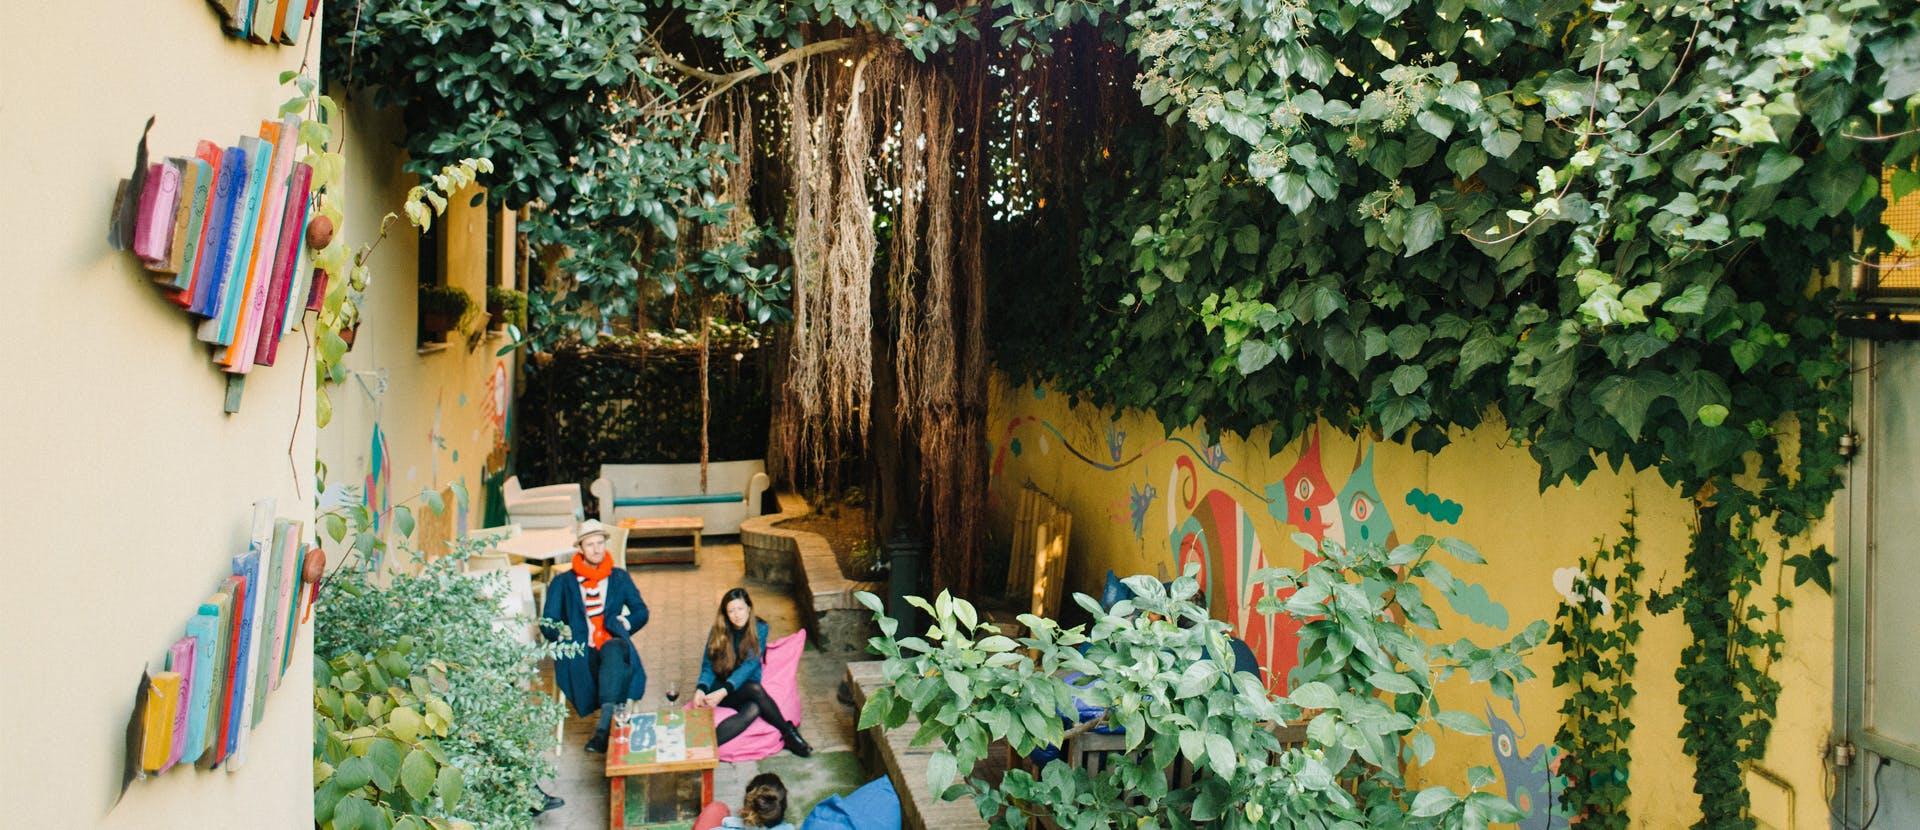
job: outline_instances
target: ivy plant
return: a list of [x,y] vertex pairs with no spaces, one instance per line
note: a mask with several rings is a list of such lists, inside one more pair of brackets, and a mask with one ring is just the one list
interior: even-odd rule
[[[1548,636],[1545,622],[1534,622],[1508,642],[1485,648],[1463,639],[1444,644],[1426,639],[1441,627],[1428,600],[1469,587],[1432,554],[1441,550],[1466,563],[1481,563],[1479,553],[1460,540],[1423,538],[1395,548],[1319,546],[1323,559],[1302,571],[1274,569],[1256,576],[1287,599],[1264,598],[1260,613],[1289,615],[1303,621],[1300,660],[1287,696],[1271,697],[1257,675],[1233,672],[1227,626],[1194,601],[1200,587],[1193,568],[1168,586],[1143,575],[1125,580],[1136,596],[1106,609],[1085,594],[1074,597],[1093,622],[1070,628],[1028,614],[1020,617],[1029,634],[1016,640],[981,622],[972,604],[943,593],[932,602],[909,599],[933,620],[924,636],[906,637],[870,593],[859,597],[874,612],[883,635],[872,640],[890,684],[877,690],[860,714],[859,728],[920,723],[914,741],[935,746],[928,769],[930,790],[947,799],[970,796],[995,828],[1018,828],[1037,818],[1064,828],[1318,827],[1481,828],[1522,814],[1487,787],[1496,777],[1486,766],[1469,770],[1465,790],[1411,786],[1412,771],[1434,759],[1441,730],[1484,736],[1490,727],[1476,714],[1441,708],[1436,685],[1459,673],[1510,700],[1515,684],[1532,677],[1522,658]],[[1100,725],[1122,728],[1126,747],[1098,773],[1051,759],[1033,773],[1014,768],[996,783],[971,773],[997,740],[1026,756]],[[1095,720],[1070,727],[1059,713],[1077,711],[1075,697],[1103,711]],[[1303,725],[1303,737],[1283,742],[1282,727]]]
[[1630,737],[1634,727],[1628,711],[1637,694],[1634,684],[1644,594],[1638,586],[1645,567],[1639,562],[1638,507],[1630,501],[1620,537],[1611,547],[1601,542],[1594,554],[1580,558],[1572,585],[1572,597],[1559,607],[1549,643],[1561,647],[1561,657],[1553,671],[1553,685],[1569,689],[1560,707],[1562,718],[1554,744],[1564,751],[1558,772],[1569,782],[1558,802],[1584,828],[1623,830],[1631,825],[1625,805],[1630,792]]
[[469,823],[445,818],[457,809],[464,792],[464,777],[441,744],[454,728],[452,709],[435,690],[447,688],[444,664],[415,665],[410,656],[415,645],[409,636],[371,654],[345,653],[326,661],[315,659],[314,740],[315,824],[326,830],[389,827],[395,830],[448,830],[473,827]]

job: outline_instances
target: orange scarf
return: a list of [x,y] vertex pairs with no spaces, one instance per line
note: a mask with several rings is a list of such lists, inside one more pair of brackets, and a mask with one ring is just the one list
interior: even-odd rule
[[592,647],[598,648],[612,637],[605,628],[603,619],[606,595],[604,582],[612,571],[612,557],[603,557],[597,566],[589,563],[583,554],[575,553],[570,567],[581,587],[586,614],[591,631],[589,641]]

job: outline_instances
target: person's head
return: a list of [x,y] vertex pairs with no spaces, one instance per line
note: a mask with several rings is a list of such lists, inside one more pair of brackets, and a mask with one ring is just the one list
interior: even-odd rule
[[609,534],[604,525],[596,520],[589,519],[580,526],[576,544],[579,551],[589,564],[597,566],[606,557],[607,551],[606,545]]
[[787,806],[787,789],[778,775],[771,773],[762,773],[749,782],[740,812],[740,819],[749,826],[767,828],[776,826],[784,822]]
[[746,656],[758,654],[760,646],[751,597],[745,589],[737,587],[726,592],[720,602],[707,644],[707,656],[715,671],[723,674],[731,672]]

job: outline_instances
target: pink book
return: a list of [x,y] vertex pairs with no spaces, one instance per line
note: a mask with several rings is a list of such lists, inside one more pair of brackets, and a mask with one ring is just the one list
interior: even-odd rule
[[[183,693],[192,687],[194,675],[195,651],[195,640],[189,636],[175,642],[169,649],[167,670],[178,674],[181,679],[180,683]],[[188,722],[192,707],[184,703],[175,710],[174,739],[171,745],[165,764],[161,769],[163,773],[181,761],[188,731]],[[195,759],[188,758],[189,764]]]
[[255,364],[269,366],[273,365],[290,308],[296,307],[289,300],[303,239],[312,171],[308,164],[301,162],[294,164],[283,213],[272,283],[262,319]]
[[230,372],[245,373],[252,371],[262,329],[259,321],[265,316],[286,199],[300,118],[291,114],[278,129],[278,141],[273,151],[272,161],[248,284],[247,304],[243,308],[234,339],[220,363]]
[[181,168],[168,162],[150,164],[138,209],[133,252],[146,264],[162,263],[166,260],[174,219],[173,214],[178,200]]

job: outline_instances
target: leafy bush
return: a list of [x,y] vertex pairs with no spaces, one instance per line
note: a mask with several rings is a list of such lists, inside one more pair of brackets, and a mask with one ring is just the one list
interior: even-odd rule
[[315,657],[328,662],[351,655],[380,654],[387,644],[410,640],[414,662],[443,668],[445,687],[435,691],[451,710],[451,721],[459,727],[438,741],[449,763],[463,774],[465,794],[448,814],[486,828],[531,828],[533,810],[544,801],[534,785],[554,772],[546,754],[556,747],[556,729],[565,712],[557,702],[534,691],[540,659],[554,655],[557,645],[526,645],[496,626],[497,595],[504,590],[504,573],[466,575],[461,564],[486,543],[472,539],[457,541],[449,555],[422,564],[418,575],[397,574],[382,588],[368,568],[348,566],[327,581],[317,606]]
[[[1466,640],[1432,645],[1415,634],[1440,628],[1428,596],[1464,597],[1474,586],[1458,580],[1431,553],[1438,548],[1469,564],[1483,561],[1471,545],[1425,537],[1396,548],[1347,551],[1329,541],[1305,572],[1274,568],[1256,575],[1270,588],[1292,595],[1261,600],[1260,610],[1302,619],[1300,659],[1288,696],[1273,698],[1253,675],[1222,671],[1233,662],[1225,625],[1193,601],[1200,588],[1192,569],[1168,586],[1143,575],[1126,580],[1137,596],[1106,610],[1085,594],[1074,598],[1094,618],[1090,627],[1063,629],[1054,621],[1023,615],[1032,636],[1015,641],[980,623],[972,604],[942,594],[934,603],[909,599],[935,620],[925,637],[894,638],[899,624],[881,614],[879,598],[861,593],[885,635],[874,639],[892,685],[877,692],[860,714],[859,728],[919,719],[918,739],[939,742],[928,770],[933,791],[953,799],[969,793],[996,828],[1024,828],[1031,815],[1073,830],[1100,828],[1477,828],[1522,817],[1518,810],[1485,787],[1496,780],[1491,768],[1473,767],[1464,795],[1441,785],[1413,791],[1408,773],[1433,759],[1439,729],[1484,736],[1490,727],[1476,714],[1441,709],[1436,687],[1460,671],[1510,700],[1515,684],[1532,677],[1521,658],[1548,635],[1546,623],[1536,621],[1508,643],[1485,649]],[[1003,740],[1018,754],[1060,744],[1069,733],[1058,713],[1075,711],[1074,695],[1106,710],[1101,720],[1125,728],[1127,751],[1096,775],[1054,759],[1036,775],[1013,769],[997,784],[978,777],[955,778],[984,758],[991,743]],[[1305,720],[1306,746],[1284,746],[1273,727]],[[1169,772],[1182,758],[1199,773],[1182,786]],[[1096,682],[1073,690],[1060,677],[1078,671]]]
[[418,669],[408,658],[414,647],[411,637],[368,657],[352,652],[315,663],[314,784],[316,825],[331,830],[383,827],[405,830],[472,827],[468,824],[439,817],[456,809],[464,793],[464,776],[441,745],[453,726],[453,710],[434,690],[446,688],[444,666],[437,662]]

